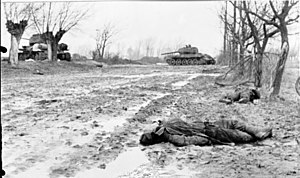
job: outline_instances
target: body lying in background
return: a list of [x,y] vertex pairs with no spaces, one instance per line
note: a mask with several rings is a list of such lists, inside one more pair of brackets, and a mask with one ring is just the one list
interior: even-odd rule
[[253,103],[254,100],[259,99],[260,99],[260,93],[256,89],[246,88],[238,88],[232,93],[230,93],[222,97],[219,101],[227,104],[232,104],[233,102],[242,103],[249,103],[249,102]]
[[197,121],[192,123],[188,123],[178,119],[174,120],[171,120],[167,122],[161,122],[152,132],[143,134],[140,139],[140,143],[145,146],[159,143],[164,142],[169,142],[177,146],[182,146],[193,145],[204,146],[217,144],[218,145],[232,145],[236,144],[253,142],[258,140],[262,140],[272,136],[272,130],[269,128],[260,128],[252,126],[240,121],[234,120],[220,120],[212,123],[204,122]]

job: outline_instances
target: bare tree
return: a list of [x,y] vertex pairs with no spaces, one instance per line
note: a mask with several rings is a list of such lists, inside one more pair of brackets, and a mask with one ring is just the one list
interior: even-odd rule
[[129,47],[127,50],[127,54],[128,58],[132,60],[133,58],[134,60],[134,49],[133,51],[132,47]]
[[160,57],[162,52],[163,46],[161,41],[160,41],[157,46],[156,49],[156,57]]
[[222,20],[223,17],[224,19],[224,29],[223,44],[223,55],[224,57],[228,55],[226,54],[227,48],[227,37],[228,39],[227,35],[228,37],[227,31],[228,27],[226,26],[228,26],[227,17],[227,10],[228,6],[227,5],[227,1],[225,1],[224,17],[220,16]]
[[48,59],[53,61],[57,60],[58,43],[67,32],[79,25],[79,23],[87,17],[88,13],[88,8],[84,9],[85,8],[79,8],[74,5],[74,3],[68,2],[61,3],[57,2],[55,3],[51,2],[42,3],[42,10],[36,11],[32,7],[31,12],[36,30],[41,36],[43,40],[47,43],[48,49]]
[[244,10],[245,12],[248,24],[251,30],[251,34],[254,41],[255,53],[255,64],[254,62],[255,68],[255,86],[257,87],[261,87],[262,85],[262,62],[264,53],[267,45],[270,38],[279,33],[279,30],[275,28],[269,27],[267,27],[268,24],[263,21],[262,22],[262,27],[254,24],[252,18],[256,18],[261,17],[260,20],[264,17],[267,17],[270,9],[267,3],[257,5],[256,2],[252,8],[256,11],[250,10],[250,5],[243,1]]
[[[222,22],[224,23],[223,50],[224,61],[221,61],[221,63],[230,65],[234,65],[239,62],[239,66],[240,68],[239,72],[242,73],[243,69],[244,51],[252,44],[251,39],[251,32],[247,25],[246,24],[245,20],[245,15],[243,12],[242,6],[242,2],[237,3],[236,1],[226,1],[221,13],[219,16]],[[233,15],[231,15],[228,11],[229,6],[233,8]]]
[[172,50],[175,51],[176,51],[180,48],[184,47],[186,44],[187,43],[183,40],[179,38],[175,40],[173,44],[172,42],[173,46],[172,44]]
[[[269,1],[269,3],[264,5],[265,8],[264,11],[260,11],[263,13],[255,13],[251,11],[246,7],[246,3],[244,2],[245,11],[247,16],[248,22],[250,18],[250,14],[260,19],[264,24],[263,28],[264,36],[263,42],[261,45],[257,36],[258,31],[253,24],[249,23],[255,42],[255,44],[258,50],[259,57],[258,58],[261,63],[262,56],[267,43],[269,38],[280,32],[281,40],[281,48],[280,57],[275,69],[275,76],[272,81],[271,88],[270,97],[274,97],[278,95],[280,91],[280,87],[285,66],[285,65],[289,51],[288,29],[287,26],[292,24],[299,19],[299,11],[295,14],[290,15],[291,9],[297,5],[298,1],[285,1],[281,2],[275,6],[273,1]],[[267,26],[271,26],[271,30],[267,31]],[[268,6],[271,10],[269,12],[267,9]],[[261,72],[261,69],[258,70]]]
[[153,56],[154,48],[154,39],[150,37],[151,38],[147,38],[144,42],[144,44],[146,55],[147,57],[152,56]]
[[124,55],[124,51],[125,47],[124,44],[120,43],[118,43],[117,46],[116,55],[120,57],[122,57]]
[[141,49],[143,42],[144,41],[140,40],[136,42],[136,46],[134,52],[135,59],[140,59],[141,55]]
[[275,22],[273,21],[272,25],[276,27],[276,28],[280,30],[281,38],[281,50],[280,57],[275,69],[275,76],[272,82],[271,89],[271,97],[277,96],[279,94],[280,90],[281,83],[284,70],[286,61],[289,53],[289,47],[288,30],[287,26],[297,21],[299,17],[299,10],[297,15],[293,17],[289,18],[288,17],[289,13],[291,10],[299,1],[294,1],[296,2],[290,1],[285,1],[284,0],[283,5],[280,9],[276,9],[272,1],[269,1],[271,7],[274,14]]
[[244,56],[246,48],[245,44],[247,40],[249,35],[247,33],[247,27],[245,21],[246,19],[243,11],[242,8],[243,5],[242,2],[239,2],[239,19],[240,17],[239,28],[240,26],[238,34],[239,38],[238,37],[239,50],[238,61],[240,62],[239,69],[239,74],[242,75],[244,74],[245,67],[244,64]]
[[97,34],[95,39],[96,41],[96,53],[99,58],[103,59],[105,52],[106,47],[111,44],[112,40],[111,42],[112,37],[118,33],[118,32],[115,26],[110,23],[106,23],[102,29],[97,29]]
[[232,33],[234,36],[232,42],[232,53],[231,57],[232,56],[230,64],[233,65],[237,63],[237,43],[238,41],[236,37],[235,37],[237,33],[236,31],[237,21],[237,14],[236,9],[237,11],[236,5],[237,1],[234,1],[233,4],[233,24]]
[[13,66],[19,65],[18,64],[18,50],[21,38],[26,28],[30,26],[29,24],[30,17],[31,19],[31,14],[30,9],[34,9],[36,10],[38,9],[32,5],[34,4],[30,3],[5,3],[3,4],[6,17],[6,26],[8,31],[11,35],[11,45],[9,53],[9,63]]

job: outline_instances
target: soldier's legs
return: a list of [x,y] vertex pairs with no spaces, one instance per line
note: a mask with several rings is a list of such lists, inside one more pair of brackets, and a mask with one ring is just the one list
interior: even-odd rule
[[247,133],[236,129],[222,129],[218,135],[215,137],[221,141],[228,139],[229,140],[234,143],[246,143],[254,141],[255,139],[254,137]]
[[203,146],[210,145],[211,143],[209,139],[199,136],[193,136],[175,135],[165,133],[165,138],[167,138],[168,142],[169,142],[177,146],[183,146],[192,145]]
[[252,126],[241,121],[233,120],[220,120],[215,122],[215,125],[217,125],[222,128],[231,129],[236,129],[240,131],[245,132],[250,135],[255,137],[257,139],[261,140],[272,136],[272,129],[270,128],[260,128]]
[[244,91],[240,93],[240,98],[238,102],[240,103],[244,103],[244,104],[249,102],[253,102],[251,99],[251,91],[249,90],[245,91]]
[[223,142],[243,143],[245,143],[250,142],[255,140],[254,137],[247,133],[243,131],[236,129],[235,124],[236,123],[232,120],[221,120],[214,122],[213,125],[205,129],[205,134],[207,135]]
[[238,92],[233,92],[235,93],[231,93],[224,96],[218,101],[220,102],[224,102],[222,103],[230,104],[235,101],[238,101],[240,97],[240,93]]

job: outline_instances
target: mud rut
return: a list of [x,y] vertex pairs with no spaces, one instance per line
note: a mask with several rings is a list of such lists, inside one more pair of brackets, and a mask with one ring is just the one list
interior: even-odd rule
[[[2,89],[1,114],[3,134],[3,167],[8,177],[31,177],[36,174],[40,177],[168,177],[254,177],[261,176],[271,177],[275,175],[282,176],[298,176],[300,172],[300,167],[297,162],[299,158],[299,147],[295,138],[299,133],[299,120],[296,108],[286,107],[286,103],[276,105],[276,110],[272,105],[262,102],[255,105],[234,105],[228,106],[217,102],[220,96],[232,88],[220,88],[213,84],[213,80],[222,70],[216,67],[209,66],[197,67],[172,67],[158,66],[150,68],[138,68],[122,67],[72,75],[40,76],[2,80]],[[179,147],[166,143],[145,147],[139,145],[138,141],[141,134],[154,128],[153,120],[179,118],[186,120],[213,120],[221,118],[238,119],[262,126],[269,125],[274,126],[276,138],[263,142],[232,147],[228,146],[202,147],[193,146]],[[287,103],[292,106],[296,103]]]

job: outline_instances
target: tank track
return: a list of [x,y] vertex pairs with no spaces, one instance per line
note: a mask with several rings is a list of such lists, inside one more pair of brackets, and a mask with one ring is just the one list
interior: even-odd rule
[[177,66],[186,65],[204,65],[215,64],[215,60],[214,59],[209,57],[193,58],[180,58],[176,57],[178,58],[172,57],[174,58],[167,58],[166,61],[169,65]]

